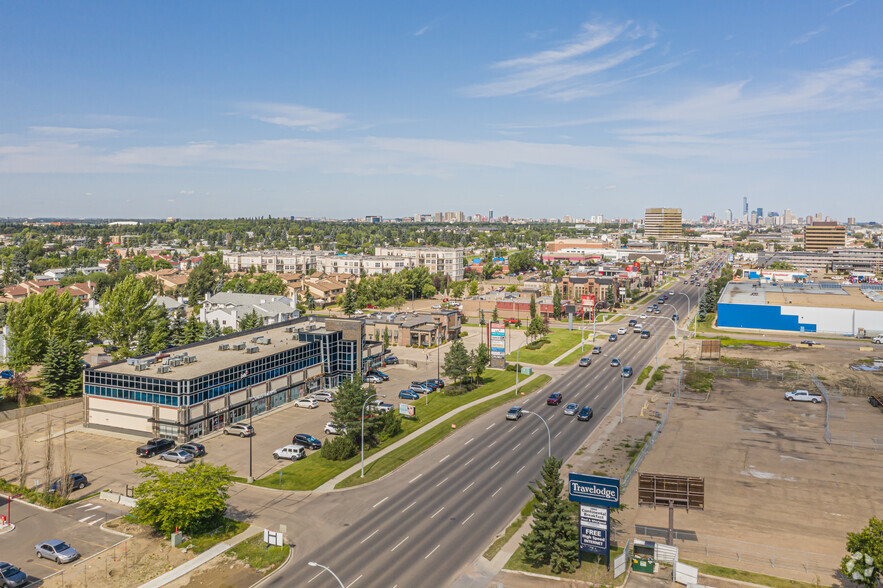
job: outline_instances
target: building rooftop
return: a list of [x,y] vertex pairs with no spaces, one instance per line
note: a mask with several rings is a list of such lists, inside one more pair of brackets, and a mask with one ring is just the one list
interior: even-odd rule
[[[719,302],[733,304],[768,305],[816,307],[823,308],[841,308],[883,311],[883,300],[875,301],[879,296],[869,295],[858,285],[843,285],[833,282],[827,282],[803,284],[784,283],[775,285],[744,281],[731,281],[722,294]],[[876,291],[868,289],[868,293]]]

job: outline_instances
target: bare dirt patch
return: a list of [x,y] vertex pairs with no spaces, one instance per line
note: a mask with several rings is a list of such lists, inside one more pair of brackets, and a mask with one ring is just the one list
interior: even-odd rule
[[202,566],[196,571],[174,582],[168,583],[167,588],[235,588],[245,586],[250,586],[259,580],[262,576],[260,572],[255,570],[237,558],[224,554]]

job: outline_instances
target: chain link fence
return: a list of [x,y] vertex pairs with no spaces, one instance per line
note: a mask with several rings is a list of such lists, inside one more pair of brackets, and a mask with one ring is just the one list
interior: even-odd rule
[[709,372],[722,377],[787,381],[798,380],[802,379],[803,375],[795,371],[776,371],[758,368],[746,368],[722,365],[706,364],[702,363],[689,365],[688,369],[696,371]]
[[621,492],[623,492],[649,452],[652,448],[667,422],[671,410],[675,399],[675,395],[671,394],[667,408],[650,437],[646,442],[621,480]]

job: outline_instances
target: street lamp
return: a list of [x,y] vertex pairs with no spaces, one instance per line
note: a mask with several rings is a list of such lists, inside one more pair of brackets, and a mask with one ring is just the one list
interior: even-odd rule
[[364,478],[364,430],[365,408],[368,402],[377,397],[386,398],[386,394],[375,394],[370,395],[363,404],[361,412],[361,473],[360,477]]
[[338,576],[328,567],[318,563],[314,561],[309,561],[307,565],[314,567],[318,567],[322,568],[332,574],[339,584],[341,588],[345,588],[345,586]]
[[533,412],[526,410],[522,410],[523,413],[536,416],[541,419],[546,427],[548,436],[548,456],[551,457],[551,435],[550,430],[546,421],[542,416],[535,412]]
[[518,395],[518,388],[520,368],[520,363],[519,359],[520,355],[520,346],[516,353],[516,373],[515,392],[516,398]]

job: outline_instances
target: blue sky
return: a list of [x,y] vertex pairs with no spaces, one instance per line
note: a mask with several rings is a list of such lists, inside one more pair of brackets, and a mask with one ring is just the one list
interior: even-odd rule
[[686,217],[740,210],[743,195],[753,208],[883,221],[881,186],[883,3],[867,0],[778,2],[292,2],[48,2],[4,3],[0,18],[0,216],[143,217],[330,216],[409,216],[416,212],[455,210],[537,217],[583,216],[640,217],[645,206],[682,206]]

